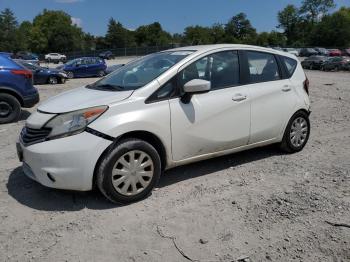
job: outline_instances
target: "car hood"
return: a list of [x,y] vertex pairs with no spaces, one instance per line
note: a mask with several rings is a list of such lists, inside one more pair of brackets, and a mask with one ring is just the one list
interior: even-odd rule
[[80,87],[67,92],[62,93],[47,100],[38,107],[40,111],[48,113],[63,113],[91,107],[104,105],[108,105],[112,103],[119,102],[126,99],[132,95],[133,91],[107,91],[95,90],[84,87]]

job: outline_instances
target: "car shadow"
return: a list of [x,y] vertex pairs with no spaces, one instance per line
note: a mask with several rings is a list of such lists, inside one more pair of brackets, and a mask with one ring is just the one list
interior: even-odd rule
[[[86,208],[96,210],[112,209],[123,205],[114,204],[105,199],[103,195],[96,189],[89,192],[82,192],[59,190],[45,187],[34,181],[26,177],[23,172],[21,167],[17,167],[10,173],[7,185],[9,195],[21,204],[33,209],[45,211],[78,211]],[[235,167],[273,156],[282,154],[275,146],[268,146],[254,149],[243,152],[220,157],[191,164],[175,168],[165,172],[161,178],[158,187],[161,188],[169,186],[185,180],[190,180],[198,177],[203,176],[232,167]]]

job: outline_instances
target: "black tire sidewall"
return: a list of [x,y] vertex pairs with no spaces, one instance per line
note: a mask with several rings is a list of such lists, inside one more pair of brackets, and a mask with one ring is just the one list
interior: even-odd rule
[[0,101],[4,101],[8,103],[12,108],[12,112],[6,117],[0,117],[0,124],[9,123],[18,120],[19,117],[21,112],[21,106],[19,102],[14,96],[7,94],[0,94]]
[[[300,152],[305,146],[307,143],[310,136],[310,124],[309,117],[307,113],[303,111],[298,111],[300,112],[295,113],[292,117],[288,123],[287,128],[286,128],[283,140],[283,142],[287,147],[288,151],[292,153],[296,152]],[[298,117],[302,117],[306,120],[308,127],[308,131],[307,136],[304,143],[299,147],[295,147],[292,143],[290,137],[290,132],[293,121],[297,118],[300,118]]]
[[[97,182],[98,186],[101,191],[107,198],[113,202],[117,203],[126,204],[137,201],[143,199],[149,195],[152,190],[157,184],[161,175],[161,163],[160,158],[158,153],[154,147],[148,143],[142,140],[136,139],[130,139],[119,142],[115,145],[107,154],[102,161],[98,169],[97,178]],[[136,195],[132,196],[125,196],[117,192],[114,187],[112,183],[112,170],[115,163],[120,157],[131,150],[138,150],[143,151],[149,155],[152,159],[154,166],[154,173],[150,183],[142,192]]]

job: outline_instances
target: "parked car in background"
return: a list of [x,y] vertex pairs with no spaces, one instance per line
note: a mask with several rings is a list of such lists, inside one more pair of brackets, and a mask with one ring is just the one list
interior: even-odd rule
[[281,47],[277,46],[271,48],[278,51],[284,51]]
[[173,167],[270,144],[278,143],[283,150],[289,153],[300,152],[307,143],[310,132],[310,103],[308,93],[309,82],[298,60],[294,55],[265,48],[242,45],[208,45],[178,48],[151,54],[128,64],[111,74],[89,85],[68,91],[52,98],[39,106],[37,111],[28,118],[20,136],[18,147],[18,154],[24,166],[23,171],[29,177],[46,186],[54,188],[86,191],[91,190],[95,184],[108,200],[120,203],[129,203],[145,198],[157,184],[163,171]]
[[34,84],[56,84],[61,83],[61,84],[65,83],[67,78],[68,78],[66,73],[62,70],[45,68],[40,66],[23,61],[19,62],[25,67],[30,70],[31,70],[33,74]]
[[329,59],[325,56],[314,55],[309,57],[308,57],[300,63],[304,69],[309,69],[311,70],[316,69],[320,69],[322,64]]
[[20,116],[21,111],[21,107],[28,108],[33,107],[39,100],[39,95],[37,89],[33,85],[33,77],[32,72],[21,65],[17,63],[10,58],[4,55],[0,55],[0,124],[12,122],[17,120]]
[[302,48],[300,52],[300,56],[303,57],[307,57],[315,55],[318,55],[318,52],[315,50],[311,48]]
[[39,65],[40,63],[38,56],[38,55],[29,52],[23,51],[19,51],[21,52],[18,52],[14,55],[11,57],[14,59],[26,60],[28,62]]
[[110,51],[106,51],[99,54],[99,56],[100,58],[109,60],[114,58],[115,57],[113,53]]
[[329,53],[327,49],[319,47],[317,47],[313,49],[315,50],[319,53],[317,54],[323,56],[328,56]]
[[89,77],[96,76],[101,77],[105,75],[107,66],[106,65],[105,60],[98,57],[81,57],[83,58],[79,58],[72,60],[61,66],[57,67],[57,69],[62,70],[64,70],[67,74],[68,78],[83,77]]
[[342,54],[342,56],[350,56],[350,48],[346,49],[341,50]]
[[57,53],[50,53],[46,55],[45,56],[45,60],[48,62],[58,63],[61,62],[65,62],[67,59],[65,55]]
[[323,71],[332,71],[347,70],[350,63],[350,57],[330,57],[328,60],[323,63],[322,64],[320,68]]
[[328,55],[332,57],[337,56],[342,56],[342,52],[338,49],[330,49],[328,50],[329,54]]
[[108,66],[106,70],[106,74],[109,74],[120,68],[126,64],[115,64],[117,65]]
[[13,55],[13,53],[5,52],[0,52],[0,55],[5,56],[11,58]]
[[282,50],[288,53],[292,54],[296,56],[299,56],[299,53],[296,49],[292,48],[285,48]]

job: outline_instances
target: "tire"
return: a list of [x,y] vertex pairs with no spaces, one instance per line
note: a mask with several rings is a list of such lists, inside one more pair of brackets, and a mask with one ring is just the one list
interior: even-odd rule
[[98,72],[97,76],[99,77],[103,77],[105,74],[105,72],[101,70],[101,71]]
[[52,85],[58,84],[58,78],[54,76],[50,76],[48,80],[48,83]]
[[65,76],[64,78],[63,76],[60,80],[61,85],[62,84],[65,84],[66,80]]
[[67,74],[68,79],[73,79],[74,77],[74,73],[70,71],[68,71]]
[[[149,195],[152,190],[157,184],[161,175],[161,162],[159,154],[151,144],[139,139],[127,139],[119,142],[105,155],[103,156],[97,169],[96,178],[97,185],[99,189],[106,198],[115,203],[126,204],[141,200]],[[138,159],[144,166],[140,172],[136,171],[132,159]],[[130,170],[127,165],[123,164],[128,162],[133,163],[133,166]],[[142,182],[141,184],[140,174],[147,174],[147,176],[142,176]]]
[[313,66],[312,63],[309,67],[310,70],[313,70]]
[[[304,111],[297,111],[292,117],[288,123],[287,127],[286,127],[282,141],[280,145],[280,148],[284,151],[288,153],[294,153],[299,152],[304,148],[308,141],[310,134],[310,123],[308,114]],[[293,141],[293,137],[292,133],[294,129],[294,134],[297,132]],[[303,120],[299,123],[303,123],[299,126],[297,125],[299,120]],[[298,137],[303,138],[301,139],[300,140],[300,144],[298,144]],[[305,131],[304,127],[307,127],[306,131]],[[296,132],[295,130],[296,128],[297,130]]]
[[19,118],[21,111],[21,106],[19,102],[14,96],[7,94],[0,94],[0,124],[11,123],[9,122],[17,121]]

